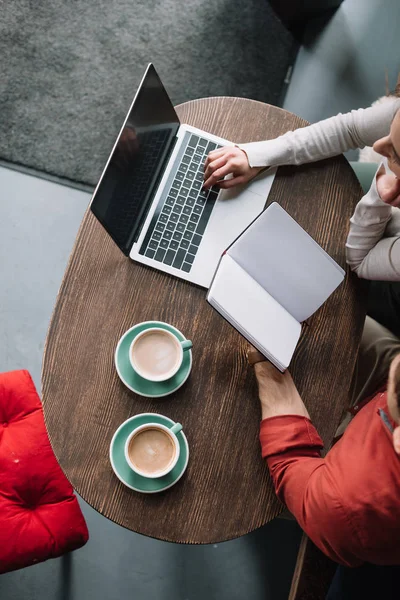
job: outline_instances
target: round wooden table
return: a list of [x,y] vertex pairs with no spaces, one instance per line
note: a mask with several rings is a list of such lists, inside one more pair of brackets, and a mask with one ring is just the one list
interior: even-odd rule
[[[136,532],[164,540],[185,543],[216,543],[246,534],[277,516],[283,508],[274,493],[266,466],[260,455],[259,434],[260,411],[254,374],[245,357],[247,342],[205,302],[205,290],[131,261],[120,252],[89,210],[83,219],[58,296],[48,333],[43,361],[42,386],[45,419],[53,449],[64,472],[76,490],[89,504],[106,517]],[[313,317],[302,336],[290,368],[291,372],[319,432],[328,448],[345,406],[365,314],[360,283],[355,276],[348,274],[345,281]],[[310,165],[279,168],[267,202],[276,201],[288,211],[341,266],[345,267],[345,241],[349,218],[362,192],[351,168],[343,156]],[[190,446],[190,458],[187,471],[175,486],[159,494],[143,495],[126,488],[114,474],[109,459],[109,445],[115,431],[125,419],[142,412],[158,412],[182,423]],[[171,396],[155,400],[139,396],[127,389],[118,377],[114,364],[114,352],[121,335],[134,324],[149,320],[170,322],[194,342],[192,372],[184,386]],[[276,137],[288,130],[306,125],[305,121],[279,108],[246,99],[219,97],[187,102],[176,109],[182,121],[236,142],[254,141]]]

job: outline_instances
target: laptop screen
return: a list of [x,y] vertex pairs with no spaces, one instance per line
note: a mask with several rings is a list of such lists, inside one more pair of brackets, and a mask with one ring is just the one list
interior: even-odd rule
[[91,203],[91,210],[123,252],[128,256],[134,242],[138,236],[173,146],[180,122],[164,87],[153,66],[149,65],[118,138]]

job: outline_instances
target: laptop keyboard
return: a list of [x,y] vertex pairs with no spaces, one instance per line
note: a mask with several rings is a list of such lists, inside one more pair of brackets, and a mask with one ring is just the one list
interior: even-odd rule
[[140,249],[139,253],[160,262],[188,273],[191,269],[197,252],[219,192],[219,188],[212,188],[208,190],[202,190],[204,179],[204,163],[209,152],[221,146],[200,137],[192,134],[181,160],[180,164],[160,210],[156,211],[145,239]]

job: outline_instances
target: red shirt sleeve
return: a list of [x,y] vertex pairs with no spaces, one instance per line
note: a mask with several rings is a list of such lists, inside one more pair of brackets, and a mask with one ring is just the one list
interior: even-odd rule
[[324,459],[319,456],[324,443],[309,419],[296,415],[285,415],[264,419],[261,424],[260,435],[262,455],[266,459],[277,495],[286,505],[311,540],[327,555],[333,560],[347,566],[356,566],[363,563],[352,552],[353,544],[352,539],[355,535],[349,518],[341,503],[336,478]]

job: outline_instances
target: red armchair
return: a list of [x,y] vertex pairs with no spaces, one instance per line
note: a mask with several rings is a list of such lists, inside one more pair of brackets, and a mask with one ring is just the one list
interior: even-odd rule
[[88,538],[87,526],[72,488],[58,464],[49,442],[44,422],[41,402],[29,373],[21,370],[0,374],[0,574],[34,564],[50,558],[55,558],[84,545]]

